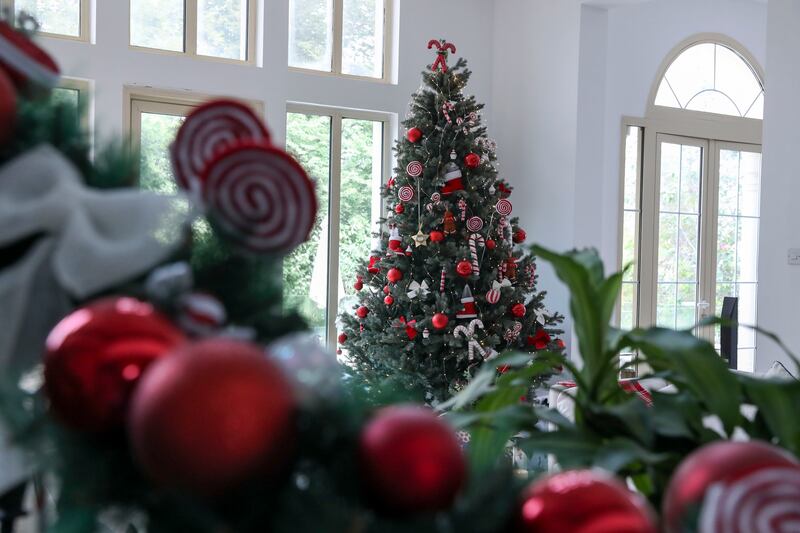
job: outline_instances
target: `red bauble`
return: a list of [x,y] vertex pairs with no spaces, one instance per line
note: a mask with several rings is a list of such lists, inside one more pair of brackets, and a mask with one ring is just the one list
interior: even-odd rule
[[535,482],[524,491],[516,520],[515,532],[524,533],[561,533],[565,532],[606,533],[656,533],[657,529],[652,513],[643,499],[630,491],[619,481],[607,473],[597,470],[579,470],[560,473]]
[[368,272],[371,274],[376,274],[380,273],[380,269],[379,266],[375,266],[379,263],[381,257],[375,256],[371,256],[369,261]]
[[5,144],[13,135],[16,123],[17,113],[17,94],[12,80],[0,68],[0,145]]
[[397,268],[391,268],[387,274],[387,278],[390,282],[395,283],[403,279],[403,275],[402,271]]
[[431,242],[439,242],[443,241],[445,237],[443,232],[436,230],[431,232],[429,237]]
[[339,334],[337,341],[338,339],[339,344],[343,344],[347,341],[348,337],[345,333],[343,333]]
[[514,233],[513,237],[513,241],[516,243],[523,243],[526,239],[527,236],[525,231],[523,229],[519,229]]
[[481,159],[476,153],[471,153],[466,156],[464,160],[465,164],[469,168],[477,168],[480,164]]
[[[746,442],[719,441],[703,447],[688,456],[676,470],[668,486],[664,502],[663,515],[667,533],[701,529],[692,520],[701,521],[710,526],[709,530],[736,533],[755,531],[785,531],[779,524],[796,523],[800,516],[800,463],[785,451],[766,443],[756,441]],[[763,530],[756,526],[759,521],[768,528]]]
[[511,309],[511,311],[512,315],[518,318],[521,318],[525,316],[526,312],[526,308],[522,303],[518,303],[514,305],[513,305]]
[[388,295],[390,293],[390,289],[388,285],[385,285],[383,289],[384,294]]
[[423,132],[418,128],[415,127],[408,130],[407,135],[407,139],[412,143],[416,143],[420,141],[423,136]]
[[402,204],[397,204],[394,209],[397,214],[401,214],[404,213],[405,209],[403,204],[401,203]]
[[496,247],[496,242],[492,239],[487,239],[485,245],[488,250],[494,250]]
[[466,278],[472,275],[472,263],[466,260],[461,260],[457,265],[456,270],[459,275]]
[[445,314],[441,313],[436,313],[432,318],[432,323],[435,328],[440,330],[446,328],[449,322],[449,318]]
[[46,340],[45,369],[45,390],[55,415],[71,428],[91,432],[101,432],[123,428],[131,394],[144,370],[153,362],[186,341],[184,334],[150,304],[128,297],[114,297],[100,300],[73,312],[56,325]]
[[393,304],[394,303],[394,299],[391,295],[387,295],[384,299],[384,303],[389,306]]
[[354,286],[353,286],[356,291],[361,291],[363,288],[363,281],[360,279],[354,283]]
[[362,306],[357,309],[356,313],[359,318],[363,319],[367,317],[370,311],[369,310],[366,306]]
[[447,510],[451,505],[466,479],[466,465],[457,437],[445,421],[428,409],[415,406],[393,406],[380,410],[363,429],[360,439],[359,455],[362,478],[365,492],[380,509],[392,513],[423,513]]
[[233,340],[214,339],[185,345],[170,356],[161,359],[148,370],[136,390],[131,403],[129,431],[133,453],[140,466],[157,483],[206,496],[215,496],[253,477],[270,478],[281,472],[290,456],[295,435],[295,403],[291,386],[281,371],[258,346]]

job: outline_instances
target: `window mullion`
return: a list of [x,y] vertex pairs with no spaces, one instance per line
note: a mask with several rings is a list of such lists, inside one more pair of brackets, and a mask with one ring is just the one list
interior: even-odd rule
[[656,284],[658,241],[658,213],[660,182],[660,177],[657,170],[660,164],[660,146],[657,135],[649,128],[644,128],[644,162],[641,196],[641,228],[640,241],[639,293],[640,297],[639,308],[639,325],[645,328],[656,324],[656,297],[657,289]]
[[193,56],[197,55],[197,39],[198,19],[197,21],[198,9],[197,4],[198,0],[185,0],[184,6],[185,10],[184,31],[184,52],[188,55]]
[[333,26],[332,37],[333,41],[332,46],[332,72],[338,74],[342,73],[343,38],[343,4],[344,0],[333,0]]
[[336,319],[338,312],[339,295],[338,293],[339,265],[340,219],[341,201],[341,167],[342,145],[342,115],[337,113],[332,116],[331,123],[331,146],[329,196],[329,209],[328,222],[329,226],[328,239],[328,288],[326,318],[327,328],[327,345],[334,350],[337,336],[336,329]]
[[[712,316],[718,312],[716,306],[717,237],[718,203],[720,163],[719,156],[719,144],[715,141],[709,141],[706,167],[706,174],[701,183],[702,190],[701,203],[702,207],[701,218],[701,242],[700,249],[701,253],[700,262],[701,274],[700,298],[709,303],[708,314]],[[707,326],[699,333],[713,343],[714,337],[714,326]]]

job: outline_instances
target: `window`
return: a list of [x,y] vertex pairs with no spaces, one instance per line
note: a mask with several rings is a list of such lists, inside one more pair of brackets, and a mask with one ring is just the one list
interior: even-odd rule
[[53,89],[52,97],[55,101],[68,103],[75,107],[80,113],[80,119],[85,130],[91,130],[93,119],[93,112],[91,96],[91,81],[69,78],[62,78],[59,82],[59,86]]
[[383,182],[384,170],[390,167],[387,149],[390,143],[388,116],[376,113],[334,110],[317,106],[290,105],[287,114],[287,148],[305,167],[316,182],[320,202],[317,222],[310,239],[284,260],[284,304],[289,308],[299,310],[324,343],[333,344],[336,338],[336,318],[339,310],[348,308],[355,300],[356,267],[369,256],[372,249],[374,225],[381,215],[380,186]]
[[[722,42],[693,41],[679,48],[654,88],[649,115],[646,119],[626,118],[623,134],[622,204],[620,257],[623,264],[635,263],[624,279],[620,308],[620,326],[627,328],[640,324],[680,329],[691,328],[702,318],[720,313],[724,296],[739,297],[739,322],[749,325],[757,324],[756,310],[761,168],[761,122],[764,94],[757,68],[740,53],[736,44],[726,39]],[[740,370],[753,371],[757,338],[750,328],[740,327],[737,363]],[[698,333],[719,346],[719,328],[705,328]]]
[[290,0],[289,29],[289,65],[296,68],[321,71],[350,76],[387,80],[388,57],[390,38],[392,0]]
[[257,2],[253,0],[130,0],[130,45],[137,48],[154,49],[193,56],[200,56],[232,61],[254,63],[255,41],[255,23],[257,16]]
[[31,15],[39,22],[41,32],[48,35],[85,41],[89,41],[90,15],[90,0],[0,0],[0,6],[19,15],[22,11]]

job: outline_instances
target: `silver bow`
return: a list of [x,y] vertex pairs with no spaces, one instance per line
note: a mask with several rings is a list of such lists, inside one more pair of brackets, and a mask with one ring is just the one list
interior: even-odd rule
[[421,296],[424,300],[430,293],[429,287],[425,279],[421,284],[416,281],[412,281],[408,286],[408,290],[407,295],[409,299],[413,299]]

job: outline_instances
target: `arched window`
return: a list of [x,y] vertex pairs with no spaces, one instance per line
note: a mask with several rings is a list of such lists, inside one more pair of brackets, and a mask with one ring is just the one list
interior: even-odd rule
[[[720,314],[725,297],[738,298],[739,322],[756,325],[756,312],[761,170],[761,136],[764,96],[761,72],[754,59],[741,46],[723,35],[693,37],[675,48],[662,65],[651,92],[646,118],[626,118],[623,140],[621,242],[621,264],[635,263],[624,281],[621,304],[621,323],[623,327],[658,325],[671,328],[689,328],[707,316]],[[754,331],[740,327],[738,349],[732,356],[731,365],[745,371],[754,369],[756,347]],[[698,333],[719,345],[719,332],[707,327]]]

